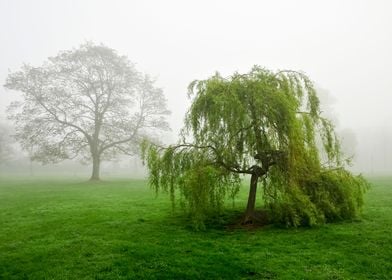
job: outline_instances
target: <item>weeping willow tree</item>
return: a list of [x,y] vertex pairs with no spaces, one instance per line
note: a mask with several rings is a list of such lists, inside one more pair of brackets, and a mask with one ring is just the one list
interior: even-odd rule
[[155,190],[169,192],[173,203],[178,200],[189,212],[196,225],[202,225],[206,218],[222,209],[226,198],[233,197],[238,193],[243,175],[250,176],[249,196],[242,222],[246,224],[257,222],[258,216],[255,207],[258,183],[262,185],[261,192],[264,206],[268,211],[270,221],[291,226],[320,224],[331,221],[356,218],[360,213],[363,193],[367,186],[366,180],[360,176],[353,175],[344,168],[345,162],[342,157],[338,140],[331,122],[322,117],[316,91],[310,79],[303,73],[292,71],[283,71],[275,72],[255,66],[248,74],[235,74],[227,79],[217,74],[206,80],[192,82],[189,87],[189,95],[192,100],[192,104],[185,118],[185,125],[181,133],[181,140],[175,145],[163,147],[145,142],[143,146],[144,158],[147,162],[150,184]]

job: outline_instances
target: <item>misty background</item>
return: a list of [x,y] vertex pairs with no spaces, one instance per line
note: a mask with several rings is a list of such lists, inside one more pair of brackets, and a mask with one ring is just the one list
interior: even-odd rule
[[[75,48],[88,41],[102,43],[128,57],[138,69],[156,78],[156,85],[163,89],[172,113],[169,118],[172,131],[167,137],[167,142],[175,142],[183,121],[184,114],[190,103],[187,97],[187,85],[195,79],[205,79],[218,71],[225,77],[236,71],[247,72],[255,64],[274,70],[290,69],[304,71],[315,83],[320,92],[323,110],[326,116],[333,119],[347,157],[354,154],[352,170],[369,174],[386,174],[392,172],[392,112],[391,108],[392,94],[392,32],[392,1],[183,1],[70,1],[38,1],[0,0],[0,81],[3,86],[9,71],[16,71],[25,63],[35,66],[41,65],[49,56],[55,56],[59,51]],[[0,167],[0,174],[29,174],[58,173],[87,176],[90,167],[81,165],[76,161],[44,166],[30,162],[27,156],[18,151],[18,145],[13,143],[14,151]],[[102,163],[102,176],[115,175],[143,176],[145,170],[137,158],[122,157],[119,161]],[[10,102],[19,98],[19,93],[0,88],[0,123],[5,124],[11,132],[13,124],[6,120],[6,109]]]

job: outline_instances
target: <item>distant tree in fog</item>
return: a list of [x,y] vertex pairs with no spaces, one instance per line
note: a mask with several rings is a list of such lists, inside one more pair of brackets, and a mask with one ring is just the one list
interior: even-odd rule
[[341,138],[341,145],[342,151],[346,156],[350,157],[354,157],[358,145],[358,141],[356,135],[353,130],[347,128],[340,131],[339,130],[339,134]]
[[317,90],[318,96],[320,100],[320,109],[325,117],[329,119],[335,126],[339,125],[339,122],[336,111],[335,112],[334,108],[337,102],[337,99],[326,89],[318,87],[316,90]]
[[13,152],[12,144],[12,139],[10,135],[10,130],[8,126],[4,124],[0,123],[0,164],[2,164],[8,160],[12,156]]
[[127,57],[121,56],[114,50],[105,46],[86,43],[75,49],[60,52],[56,57],[50,57],[41,67],[33,67],[29,65],[24,65],[21,70],[8,75],[5,85],[6,88],[23,92],[24,101],[20,102],[12,102],[9,108],[9,118],[15,121],[16,127],[16,136],[25,150],[32,151],[32,158],[43,163],[55,162],[78,157],[91,162],[93,166],[91,180],[100,180],[100,161],[111,159],[120,153],[134,154],[138,152],[141,139],[155,137],[157,131],[169,129],[165,117],[169,113],[162,90],[154,86],[154,81],[148,76],[137,71]]

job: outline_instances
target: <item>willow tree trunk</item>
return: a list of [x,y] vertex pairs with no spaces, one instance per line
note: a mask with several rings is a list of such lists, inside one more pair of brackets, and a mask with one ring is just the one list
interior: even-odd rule
[[252,173],[250,183],[250,188],[248,197],[248,201],[246,210],[245,215],[243,220],[243,224],[247,224],[252,223],[255,217],[255,205],[256,199],[257,187],[259,176],[257,173]]
[[91,181],[99,181],[100,179],[100,159],[99,155],[93,154],[92,156],[93,160],[93,164],[92,173],[90,180]]

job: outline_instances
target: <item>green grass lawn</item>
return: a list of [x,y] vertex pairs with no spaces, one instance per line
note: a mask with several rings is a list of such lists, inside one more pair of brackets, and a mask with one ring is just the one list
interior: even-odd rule
[[[392,279],[392,178],[372,179],[373,187],[366,195],[366,203],[362,221],[326,225],[318,228],[283,229],[270,226],[255,230],[237,229],[227,229],[222,226],[209,226],[206,231],[194,232],[184,221],[178,213],[173,213],[167,195],[157,196],[147,186],[146,181],[126,180],[98,183],[82,183],[70,180],[37,180],[33,181],[1,179],[0,188],[0,279]],[[234,205],[237,210],[245,207],[246,188]]]

